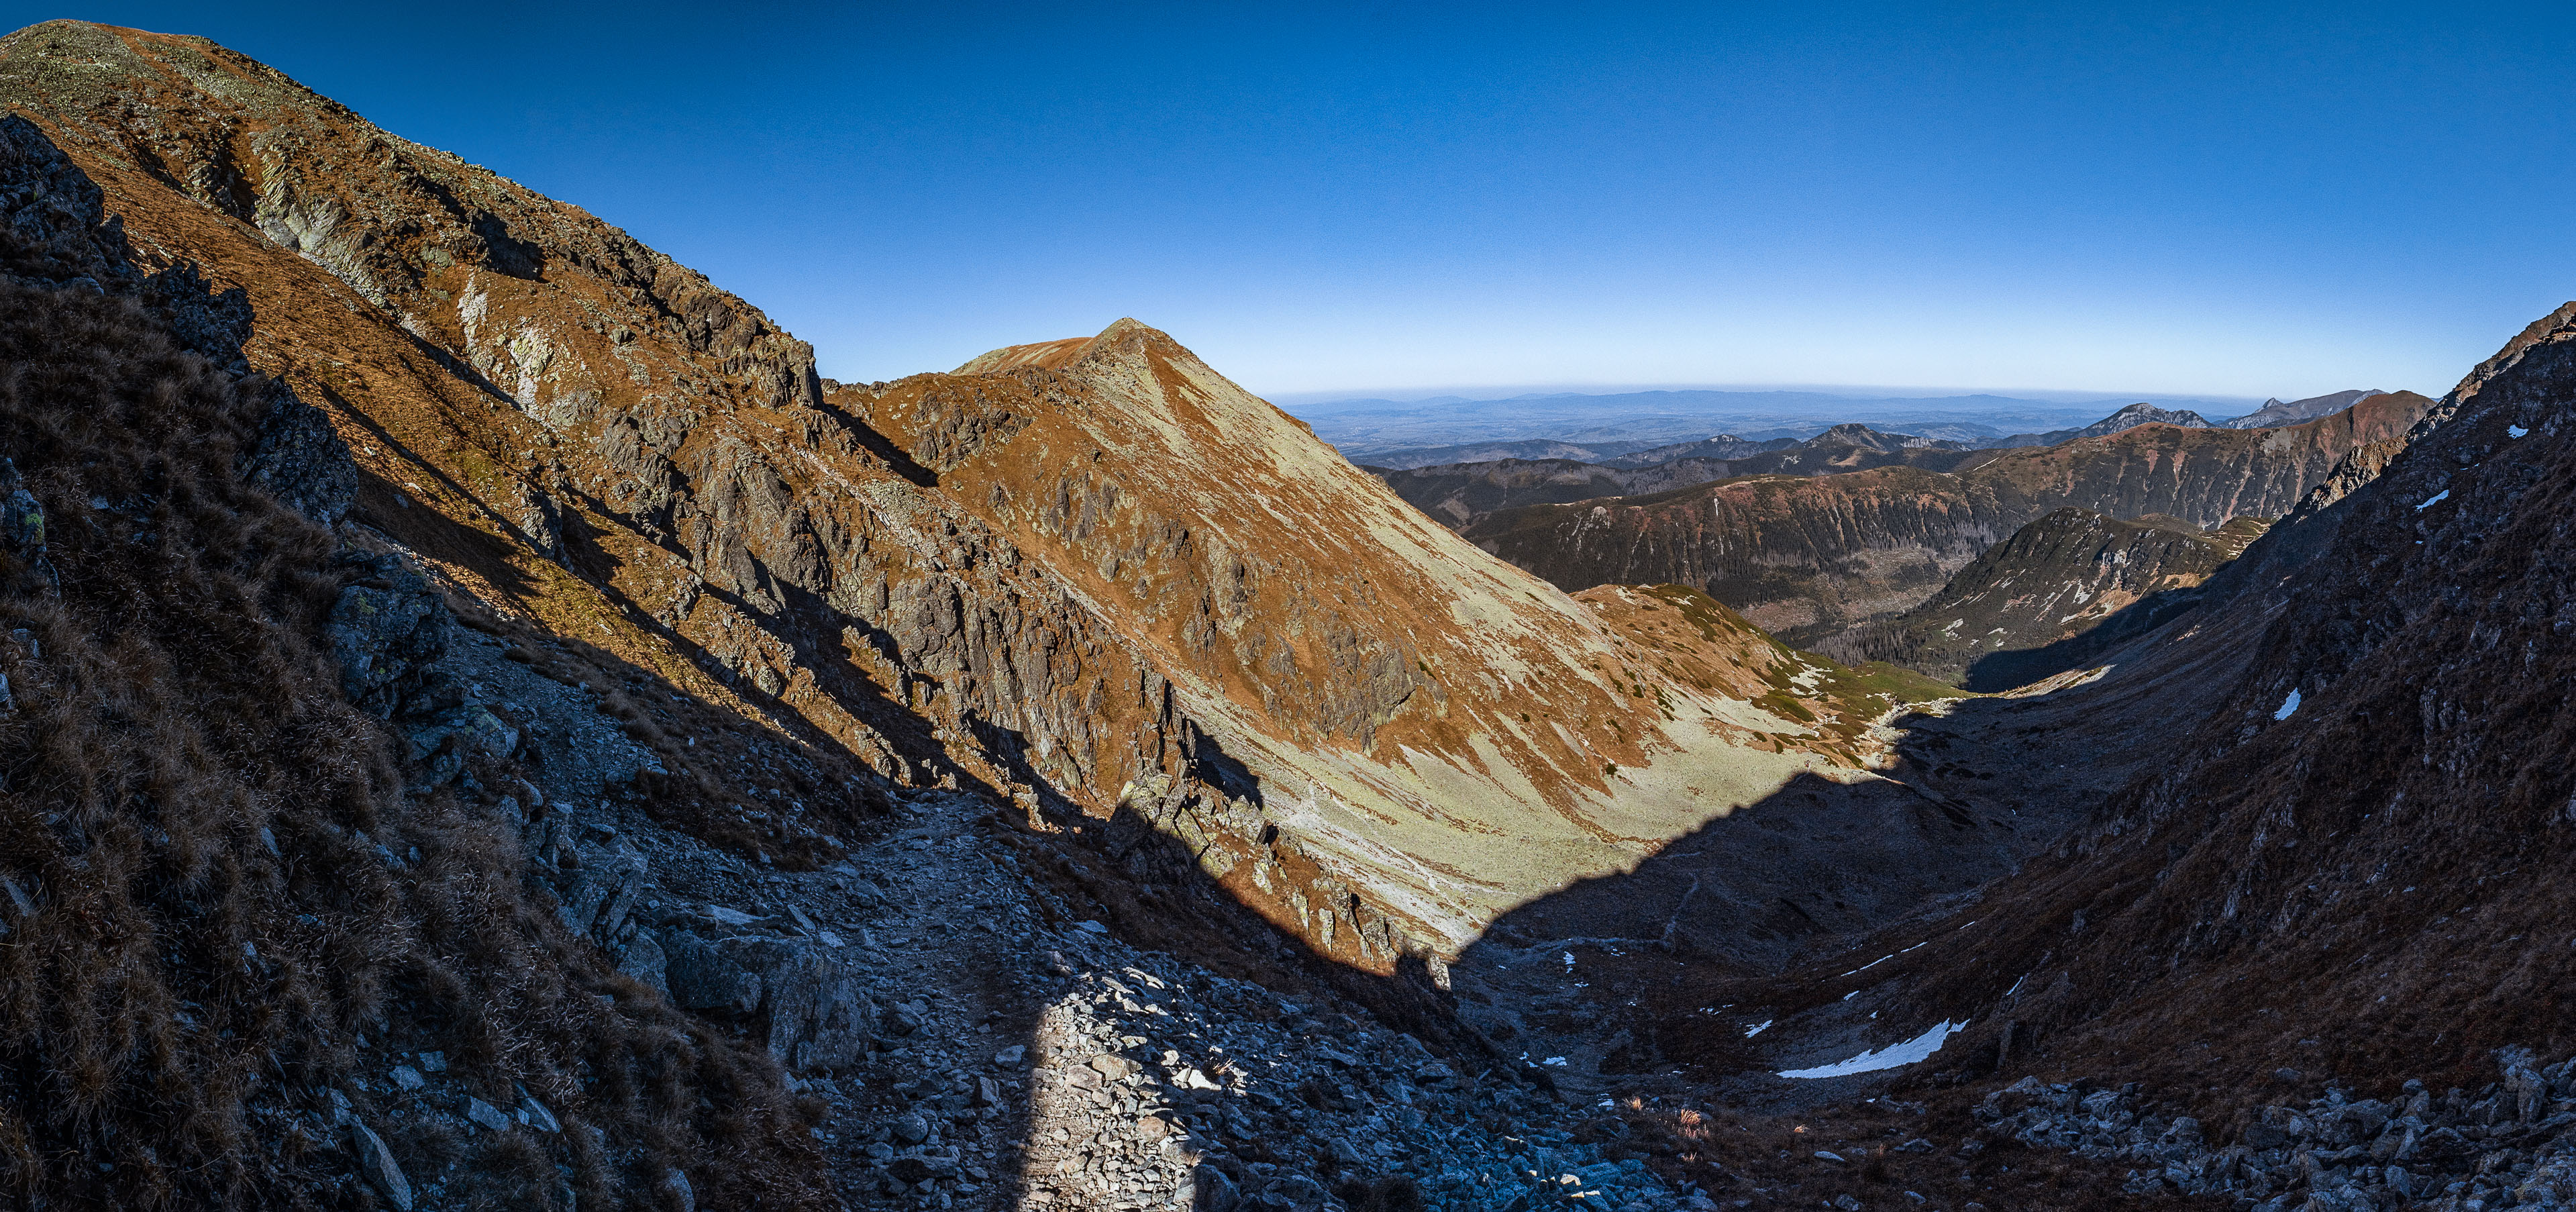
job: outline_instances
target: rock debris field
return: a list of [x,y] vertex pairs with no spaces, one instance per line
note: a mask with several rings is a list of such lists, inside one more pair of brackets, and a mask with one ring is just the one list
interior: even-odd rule
[[1088,921],[1059,933],[1044,929],[1030,899],[1051,895],[999,867],[973,834],[985,804],[970,795],[929,792],[910,800],[918,821],[834,871],[782,881],[860,952],[891,1012],[857,1065],[804,1083],[834,1109],[824,1129],[846,1197],[892,1207],[1314,1210],[1353,1207],[1681,1209],[1717,1206],[1696,1192],[1674,1191],[1636,1160],[1614,1161],[1572,1134],[1593,1113],[1500,1073],[1458,1073],[1409,1036],[1371,1024],[1356,1006],[1286,1002],[1265,989],[1122,943]]
[[1976,1113],[1989,1133],[2087,1158],[2132,1162],[2125,1188],[2133,1194],[2218,1195],[2254,1212],[2385,1212],[2391,1208],[2470,1212],[2501,1208],[2562,1209],[2576,1207],[2576,1060],[2536,1069],[2530,1052],[2509,1048],[2500,1053],[2500,1080],[2474,1092],[2455,1088],[2438,1095],[2410,1080],[2398,1100],[2353,1099],[2337,1088],[2306,1104],[2261,1107],[2231,1145],[2209,1142],[2196,1118],[2154,1114],[2131,1086],[2116,1090],[2027,1079],[1987,1097]]

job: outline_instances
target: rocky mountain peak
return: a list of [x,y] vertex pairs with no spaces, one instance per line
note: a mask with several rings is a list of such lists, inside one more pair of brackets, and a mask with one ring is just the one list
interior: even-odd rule
[[2211,423],[2195,412],[2188,410],[2166,410],[2144,402],[2125,406],[2104,419],[2078,431],[2080,437],[2102,436],[2145,424],[2165,424],[2185,428],[2211,428]]

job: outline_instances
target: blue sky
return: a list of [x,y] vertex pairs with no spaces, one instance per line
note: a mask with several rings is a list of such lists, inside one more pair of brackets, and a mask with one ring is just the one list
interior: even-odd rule
[[[1302,394],[1525,385],[1850,384],[2300,396],[2353,386],[2441,391],[2528,321],[2576,294],[2576,258],[2555,230],[2576,194],[2565,93],[2576,51],[2564,7],[2184,6],[1313,6],[189,5],[106,1],[77,16],[213,38],[274,65],[385,126],[592,210],[761,306],[816,347],[826,374],[864,380],[948,367],[990,346],[1088,333],[1125,314],[1166,329],[1255,391]],[[13,6],[14,26],[65,13]]]

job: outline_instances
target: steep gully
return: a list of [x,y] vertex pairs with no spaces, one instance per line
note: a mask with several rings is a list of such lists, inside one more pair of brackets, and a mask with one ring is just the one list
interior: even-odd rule
[[[1984,978],[2041,937],[2017,922],[2005,951],[1961,954],[1942,912],[1961,896],[2059,898],[2110,845],[2047,850],[2107,788],[2154,779],[2173,737],[2141,720],[2200,720],[2212,687],[2250,687],[2227,641],[2263,634],[2263,599],[2341,524],[2332,505],[2256,545],[2234,582],[2097,683],[2040,699],[1975,701],[1889,734],[1870,721],[1907,692],[1802,659],[1690,590],[1607,590],[1565,600],[1462,549],[1154,331],[1122,322],[1097,338],[997,352],[955,374],[859,388],[815,381],[802,351],[746,308],[596,222],[385,136],[256,66],[201,43],[57,22],[8,39],[18,155],[99,184],[86,220],[75,197],[21,197],[240,291],[243,355],[317,408],[358,453],[347,543],[420,560],[475,626],[411,655],[463,697],[385,711],[420,737],[411,778],[508,824],[563,924],[626,970],[611,1000],[689,1008],[793,1071],[842,1198],[966,1203],[1167,1201],[1528,1207],[1537,1196],[1679,1206],[1693,1182],[1732,1199],[1772,1198],[1769,1152],[1710,1140],[1671,1107],[1764,1064],[1828,1060],[1941,1013],[1977,1020],[1961,1055],[2084,1061],[2089,1004],[2054,981],[1996,1035]],[[366,1178],[324,1202],[438,1200],[492,1167],[499,1145],[557,1138],[578,1090],[496,1113],[379,1031],[359,1076],[297,1093]],[[1951,974],[1828,1004],[1816,959],[1852,932],[1936,928],[1883,975]],[[1554,819],[1567,840],[1484,891],[1422,893],[1508,863],[1483,858],[1440,880],[1388,872]],[[701,1152],[691,1166],[628,1165],[627,1195],[669,1204],[755,1197]],[[374,1115],[458,1128],[390,1143],[403,1198],[355,1126]],[[1733,810],[1669,814],[1643,838],[1601,827],[1621,813],[1709,794]],[[703,736],[746,761],[688,786],[674,777]],[[1483,774],[1396,795],[1389,763]],[[1389,630],[1386,605],[1427,601],[1449,609]],[[2000,1181],[1992,1172],[1942,1179],[1960,1199]],[[373,590],[412,602],[397,557]],[[1267,515],[1281,526],[1231,534],[1212,519]],[[2373,502],[2364,468],[2330,486]],[[1389,810],[1442,810],[1429,834]],[[1597,874],[1550,896],[1545,878]],[[1733,1097],[1780,1098],[1767,1078]]]

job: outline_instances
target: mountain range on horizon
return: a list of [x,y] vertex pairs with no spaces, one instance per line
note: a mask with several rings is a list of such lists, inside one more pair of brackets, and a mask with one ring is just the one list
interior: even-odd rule
[[2165,412],[2196,412],[2195,405],[2211,407],[2226,425],[2275,423],[2264,411],[2282,401],[2224,401],[2224,411],[2205,400],[2114,399],[2093,404],[2068,404],[1995,396],[1868,398],[1798,392],[1675,391],[1608,395],[1544,394],[1503,399],[1418,401],[1350,400],[1301,406],[1291,410],[1354,461],[1389,466],[1463,460],[1449,452],[1495,448],[1510,442],[1555,441],[1609,455],[1728,433],[1761,441],[1777,437],[1809,438],[1836,424],[1857,423],[1886,431],[1971,443],[2022,435],[2033,441],[2043,434],[2079,429],[2111,410],[2145,404]]
[[[2179,400],[1942,404],[1704,393],[1659,412],[1564,395],[1292,416],[1135,317],[879,382],[835,382],[771,315],[593,213],[378,126],[261,62],[199,37],[52,20],[0,38],[0,1067],[0,1190],[28,1208],[534,1209],[1347,1212],[1932,1208],[2432,1212],[2576,1205],[2576,1032],[2564,1012],[2576,715],[2576,301],[2528,324],[2441,396],[2354,389],[2226,415]],[[1357,452],[1488,452],[1520,442],[1578,455],[1373,465]]]

